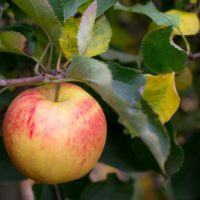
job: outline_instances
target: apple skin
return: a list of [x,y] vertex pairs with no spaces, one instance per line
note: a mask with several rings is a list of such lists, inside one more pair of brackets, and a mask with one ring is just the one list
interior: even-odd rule
[[54,102],[55,89],[55,85],[51,84],[30,89],[23,92],[12,102],[8,109],[3,122],[3,138],[9,156],[18,170],[26,176],[38,182],[51,184],[55,184],[75,180],[85,175],[94,167],[102,152],[105,144],[107,129],[105,116],[98,102],[90,95],[80,87],[70,83],[61,84],[59,102]]

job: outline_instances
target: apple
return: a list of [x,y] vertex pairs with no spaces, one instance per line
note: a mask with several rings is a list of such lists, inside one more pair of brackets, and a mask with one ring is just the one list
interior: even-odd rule
[[61,84],[58,103],[54,101],[55,89],[55,85],[51,84],[30,89],[23,92],[12,102],[7,111],[3,123],[3,139],[9,156],[18,170],[26,176],[38,182],[51,184],[55,184],[75,180],[85,175],[94,167],[102,152],[105,144],[107,128],[105,116],[98,102],[89,94],[80,87],[74,84],[68,83]]

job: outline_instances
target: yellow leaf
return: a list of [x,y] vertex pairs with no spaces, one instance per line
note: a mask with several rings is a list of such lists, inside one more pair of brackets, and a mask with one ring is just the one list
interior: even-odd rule
[[[178,15],[180,18],[180,22],[179,27],[180,31],[176,29],[174,29],[174,33],[175,35],[179,35],[182,33],[184,35],[194,35],[198,33],[200,29],[199,20],[197,14],[196,14],[192,12],[188,12],[177,10],[170,10],[166,12],[169,15]],[[181,33],[180,32],[181,30]]]
[[76,18],[72,17],[68,19],[67,19],[62,29],[62,34],[59,40],[60,45],[63,52],[66,58],[70,60],[74,55],[78,55],[79,54],[78,50],[77,41],[77,34],[78,32],[81,19],[82,18]]
[[167,73],[169,74],[164,74],[153,76],[155,75],[146,75],[146,83],[144,89],[143,97],[148,103],[151,106],[155,113],[157,113],[161,122],[164,123],[168,121],[176,111],[178,108],[180,101],[180,99],[177,93],[175,85],[175,73]]
[[91,57],[104,53],[106,51],[107,51],[109,44],[110,41],[112,36],[112,31],[109,23],[105,16],[103,16],[96,20],[93,30],[92,37],[88,45],[87,50],[85,54],[86,56]]
[[[91,57],[104,53],[108,48],[112,35],[112,31],[109,23],[107,19],[104,15],[98,18],[95,22],[92,30],[91,37],[89,40],[87,45],[84,45],[84,53],[80,51],[80,43],[83,47],[84,41],[83,32],[80,32],[81,21],[87,19],[85,15],[84,17],[84,12],[87,7],[90,4],[87,2],[86,4],[79,9],[79,11],[83,16],[77,17],[79,18],[72,17],[66,20],[65,24],[62,28],[62,34],[59,40],[59,41],[62,51],[67,59],[70,60],[73,56],[78,55],[82,55],[82,54],[86,56]],[[84,29],[88,29],[87,25],[86,23]],[[93,1],[94,0],[91,0],[88,2]],[[86,37],[85,40],[87,39]]]

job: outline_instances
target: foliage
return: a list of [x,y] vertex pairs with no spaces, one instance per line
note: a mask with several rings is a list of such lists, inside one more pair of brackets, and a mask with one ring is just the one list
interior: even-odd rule
[[[199,132],[199,106],[200,90],[197,84],[200,84],[198,64],[199,53],[191,53],[199,51],[199,20],[200,6],[198,1],[178,1],[172,0],[168,3],[157,0],[143,4],[138,1],[92,0],[28,0],[24,1],[16,0],[11,1],[3,0],[0,4],[1,21],[2,25],[0,33],[0,120],[0,124],[2,124],[4,114],[12,99],[28,85],[67,82],[74,82],[80,85],[99,101],[106,115],[108,126],[108,136],[105,148],[100,160],[107,167],[96,170],[97,182],[94,182],[90,174],[79,180],[69,183],[59,184],[57,189],[63,199],[125,199],[146,200],[151,199],[151,193],[157,199],[182,199],[186,197],[190,199],[199,199],[200,195],[197,188],[199,174],[198,165],[198,145],[200,138],[195,134]],[[3,141],[1,136],[0,145],[0,182],[19,181],[26,179],[14,167],[7,156]],[[41,184],[34,184],[33,189],[36,199],[55,199],[55,188],[49,185]],[[43,76],[39,82],[19,83],[14,79],[27,77]],[[115,172],[103,178],[97,173],[110,169],[108,165],[113,167],[111,172]],[[153,186],[154,181],[161,187],[156,190]],[[25,86],[18,89],[18,85]],[[168,181],[167,188],[163,189]],[[122,178],[118,174],[122,172]],[[147,174],[151,171],[151,175]]]

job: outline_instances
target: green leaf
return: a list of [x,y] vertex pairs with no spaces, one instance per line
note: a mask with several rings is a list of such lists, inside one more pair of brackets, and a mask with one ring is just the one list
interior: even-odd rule
[[96,17],[97,3],[95,0],[94,2],[90,4],[88,8],[87,8],[83,14],[80,24],[77,36],[77,41],[79,53],[79,55],[84,55],[87,49],[87,48],[92,36],[92,32],[94,25]]
[[62,0],[48,0],[52,7],[54,11],[54,13],[55,13],[57,17],[60,21],[62,24],[64,21],[64,13],[63,9],[64,11],[63,4]]
[[[141,129],[141,124],[137,123],[137,121],[144,117],[140,110],[136,108],[136,106],[139,97],[138,88],[144,84],[144,79],[140,73],[132,69],[128,68],[123,68],[116,64],[110,65],[109,66],[99,61],[82,56],[76,56],[72,61],[72,66],[68,72],[68,77],[76,79],[87,83],[100,94],[103,99],[119,114],[121,123],[129,127],[132,133],[136,136]],[[118,77],[120,78],[118,81]],[[135,107],[134,109],[133,104]]]
[[109,23],[105,16],[101,16],[103,17],[98,18],[96,22],[95,23],[90,41],[87,47],[87,49],[85,55],[91,57],[98,55],[105,52],[108,49],[110,40],[111,40],[112,35],[112,31]]
[[81,5],[87,1],[88,0],[62,0],[64,7],[64,18],[65,20],[75,15],[75,14],[78,10],[78,9]]
[[49,1],[47,0],[28,0],[24,1],[18,0],[13,0],[14,3],[22,9],[25,13],[36,21],[50,38],[51,38],[52,41],[56,41],[60,37],[61,31],[61,24],[55,15],[54,11],[49,3]]
[[[133,172],[146,172],[150,170],[155,171],[161,173],[161,171],[155,159],[149,149],[144,143],[141,139],[138,138],[130,139],[129,135],[122,135],[117,129],[116,132],[112,134],[112,138],[109,136],[103,153],[101,157],[100,162],[116,167],[116,168],[128,173]],[[116,134],[117,131],[117,136]]]
[[114,174],[109,174],[107,180],[101,182],[93,183],[89,184],[86,189],[85,189],[81,195],[80,199],[83,200],[127,200],[131,200],[133,196],[134,190],[133,191],[134,185],[133,179],[126,182],[123,182],[119,180],[118,179]]
[[[37,48],[35,53],[34,54],[34,58],[35,56],[38,60],[40,58],[49,41],[47,36],[43,30],[41,28],[37,27],[35,31],[36,36],[37,40]],[[43,64],[45,64],[45,62],[47,62],[48,57],[47,53],[43,60]],[[54,43],[53,48],[54,52],[55,51],[55,47],[58,42],[56,43]],[[57,59],[56,57],[55,59],[53,55],[53,60],[56,59]]]
[[165,127],[163,127],[157,116],[153,111],[151,107],[143,100],[141,100],[141,107],[143,111],[146,115],[148,119],[148,124],[146,129],[143,129],[143,131],[141,131],[140,136],[144,143],[147,145],[157,161],[162,171],[162,172],[166,174],[165,164],[169,154],[170,150],[170,139],[168,135],[168,133]]
[[[61,0],[63,1],[64,9],[64,18],[67,19],[72,16],[74,16],[76,12],[77,12],[79,7],[86,2],[88,1],[86,0]],[[115,3],[115,0],[97,0],[97,17],[99,17],[101,15]],[[94,0],[90,0],[91,3]]]
[[97,17],[99,17],[101,15],[112,6],[114,5],[115,1],[116,0],[97,0]]
[[100,162],[113,166],[125,172],[142,172],[151,170],[154,171],[160,172],[160,169],[155,159],[145,144],[138,138],[131,139],[129,135],[128,134],[124,134],[124,127],[117,123],[117,119],[112,119],[112,117],[115,116],[115,112],[110,109],[106,110],[104,105],[103,107],[105,113],[107,117],[107,127],[108,125],[107,139],[105,147],[100,159]]
[[12,31],[2,31],[4,32],[0,32],[0,52],[7,52],[14,53],[18,54],[27,55],[26,53],[27,41],[26,39],[21,33]]
[[[104,14],[104,12],[108,9],[113,5],[114,5],[115,1],[116,0],[96,0],[97,2],[97,17],[102,16],[100,15]],[[87,6],[88,8],[88,4],[89,5],[95,0],[87,0],[84,4],[80,6],[79,11],[82,11],[82,9],[84,10]]]
[[142,42],[142,48],[141,48],[143,59],[144,64],[151,72],[155,73],[176,72],[180,72],[183,68],[184,65],[187,58],[187,54],[170,39],[171,33],[173,32],[173,28],[171,27],[167,27],[163,28],[159,28],[151,32],[146,35]]
[[120,123],[124,125],[129,131],[132,137],[136,136],[140,136],[145,143],[153,154],[163,172],[165,171],[164,166],[166,160],[169,152],[169,139],[165,130],[160,123],[152,121],[151,122],[151,118],[142,112],[138,105],[140,98],[138,90],[144,83],[144,78],[139,72],[129,68],[124,68],[116,64],[111,63],[107,65],[99,61],[82,56],[77,56],[72,59],[72,64],[68,72],[67,76],[72,79],[83,82],[87,84],[93,88],[102,98],[106,102],[116,111],[119,116]]
[[176,143],[176,136],[174,128],[172,122],[168,122],[166,125],[170,138],[171,142],[171,147],[169,156],[165,165],[168,176],[170,176],[174,174],[175,173],[180,170],[180,169],[183,164],[184,160],[183,155],[183,151],[181,147]]
[[180,23],[179,18],[179,16],[175,15],[170,15],[160,12],[151,1],[144,5],[138,4],[132,7],[126,7],[122,5],[118,2],[116,3],[115,8],[116,9],[127,11],[131,11],[131,12],[143,14],[147,16],[153,20],[157,25],[166,25],[171,26],[178,27],[179,23]]

